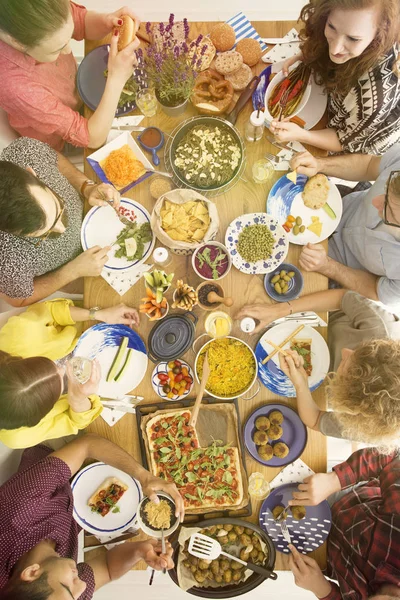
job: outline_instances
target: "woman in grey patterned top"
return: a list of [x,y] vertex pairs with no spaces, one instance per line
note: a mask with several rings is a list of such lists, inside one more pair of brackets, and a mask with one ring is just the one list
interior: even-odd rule
[[82,253],[80,234],[83,215],[83,202],[79,192],[86,181],[85,197],[91,205],[104,205],[104,195],[117,205],[119,201],[119,194],[111,186],[104,184],[94,185],[64,157],[42,142],[28,138],[18,138],[2,152],[0,164],[0,296],[14,306],[24,306],[40,300],[80,277],[99,275],[106,261],[108,248],[96,247]]

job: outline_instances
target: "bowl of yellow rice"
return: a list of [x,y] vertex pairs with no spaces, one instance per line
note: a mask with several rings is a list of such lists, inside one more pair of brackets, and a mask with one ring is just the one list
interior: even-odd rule
[[202,346],[196,357],[194,368],[197,381],[200,382],[203,371],[203,366],[206,352],[208,352],[208,360],[210,368],[210,374],[205,389],[208,394],[219,399],[232,399],[246,394],[253,385],[257,377],[257,362],[253,351],[246,343],[239,339],[231,336],[218,338],[212,339]]

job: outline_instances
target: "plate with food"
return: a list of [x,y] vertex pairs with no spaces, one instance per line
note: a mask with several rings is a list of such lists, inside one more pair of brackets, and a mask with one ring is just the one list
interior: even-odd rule
[[108,535],[121,533],[130,527],[136,521],[139,504],[142,498],[142,490],[139,482],[125,472],[101,462],[96,462],[85,467],[76,474],[72,481],[71,486],[73,497],[73,515],[78,524],[86,531],[95,535]]
[[[210,372],[206,385],[205,391],[213,397],[221,399],[230,399],[245,396],[253,386],[257,377],[257,362],[253,351],[248,344],[237,338],[230,336],[209,340],[199,351],[195,360],[194,369],[197,380],[200,384],[205,356],[207,352]],[[260,388],[256,388],[255,393],[249,397],[255,396]]]
[[132,224],[126,225],[121,222],[115,210],[110,206],[95,206],[86,214],[81,230],[81,243],[84,250],[97,246],[103,247],[111,246],[104,269],[115,272],[128,270],[145,262],[151,255],[155,242],[155,237],[151,229],[149,213],[142,205],[133,200],[126,198],[122,198],[120,212]]
[[[175,567],[168,572],[172,580],[183,590],[193,595],[205,598],[229,598],[238,596],[249,592],[257,587],[267,579],[276,580],[277,576],[273,571],[276,557],[275,548],[269,535],[258,526],[240,519],[226,517],[206,520],[192,526],[182,526],[179,532],[179,537],[176,533],[172,540],[174,551],[173,556]],[[199,559],[189,554],[188,549],[189,540],[192,533],[200,533],[218,541],[221,545],[223,550],[233,555],[264,567],[265,575],[248,570],[239,563],[223,556],[210,562]]]
[[121,398],[136,388],[142,380],[146,372],[148,361],[145,344],[137,333],[125,325],[117,324],[102,324],[93,325],[81,335],[74,350],[74,355],[91,359],[95,359],[99,362],[101,370],[101,378],[98,393],[102,398]]
[[[265,119],[270,122],[274,119],[278,119],[282,114],[282,118],[293,117],[299,114],[307,103],[311,93],[311,89],[312,77],[310,68],[302,62],[298,62],[291,67],[287,76],[284,75],[282,71],[275,76],[269,84],[266,90],[265,99]],[[282,102],[285,104],[282,111]]]
[[261,464],[272,467],[281,467],[294,461],[301,455],[307,445],[307,429],[296,412],[285,404],[267,404],[254,411],[247,420],[244,429],[244,436],[246,448],[253,458]]
[[[77,86],[79,94],[86,105],[95,112],[103,95],[106,84],[108,65],[109,50],[110,46],[107,44],[98,47],[87,54],[82,61],[79,66],[77,74]],[[126,82],[121,94],[115,116],[118,117],[129,113],[136,108],[135,99],[138,88],[138,76],[134,73]]]
[[226,231],[225,238],[225,245],[231,256],[234,266],[239,270],[248,274],[264,274],[275,270],[286,258],[289,246],[288,238],[285,231],[276,218],[264,213],[250,213],[239,216],[231,222]]
[[[332,523],[331,512],[329,503],[325,500],[316,506],[291,506],[285,513],[284,518],[293,544],[299,552],[304,554],[314,551],[323,544],[328,536]],[[298,491],[299,482],[282,485],[274,489],[264,501],[260,509],[259,518],[260,527],[271,536],[276,550],[286,554],[291,554],[288,545],[283,536],[280,524],[275,520],[288,505],[289,500],[293,500],[293,493]]]
[[336,230],[342,215],[343,205],[339,190],[326,176],[320,173],[310,178],[293,172],[280,178],[273,186],[268,197],[266,207],[267,213],[277,220],[286,231],[290,243],[301,245],[309,243],[318,243],[326,239]]
[[216,117],[194,117],[181,124],[174,130],[171,141],[166,150],[166,155],[178,186],[184,186],[205,193],[221,193],[237,180],[244,167],[245,149],[240,134],[233,125],[223,119]]
[[293,350],[299,353],[304,359],[304,367],[308,376],[309,391],[315,391],[323,382],[329,370],[330,360],[329,350],[326,341],[314,327],[304,326],[298,334],[287,342],[282,343],[294,333],[298,326],[288,321],[274,326],[264,333],[259,340],[255,349],[255,354],[258,364],[258,376],[262,383],[275,394],[287,397],[296,397],[296,392],[292,383],[279,367],[279,352],[275,353],[264,365],[263,361],[275,350],[276,345],[281,346],[283,350]]
[[176,359],[171,361],[163,361],[157,364],[153,371],[151,380],[153,389],[159,397],[165,400],[176,400],[187,396],[193,387],[194,379],[193,371],[188,363],[180,359]]

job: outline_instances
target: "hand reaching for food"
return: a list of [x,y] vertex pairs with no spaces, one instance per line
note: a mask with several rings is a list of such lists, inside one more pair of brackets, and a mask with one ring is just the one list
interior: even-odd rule
[[175,515],[180,518],[181,523],[183,521],[185,512],[183,499],[175,485],[175,484],[166,482],[166,481],[158,477],[152,475],[147,471],[141,480],[141,484],[144,495],[149,497],[153,502],[158,503],[159,501],[157,494],[158,490],[166,493],[173,498],[176,506],[176,511]]
[[290,167],[293,171],[296,170],[298,174],[303,174],[310,178],[316,175],[320,171],[319,166],[318,159],[311,154],[307,151],[301,153],[295,154],[290,163]]
[[83,252],[79,256],[69,263],[69,267],[73,269],[74,278],[91,276],[95,277],[100,275],[105,264],[106,264],[108,257],[108,253],[112,248],[109,246],[102,248],[99,246],[95,246]]
[[308,377],[306,372],[303,366],[304,362],[303,357],[296,352],[291,350],[286,350],[287,357],[280,353],[279,355],[280,367],[281,369],[292,382],[295,388],[299,387],[305,384],[308,389]]
[[329,595],[332,589],[331,583],[324,576],[316,560],[306,555],[300,554],[296,548],[290,543],[289,548],[292,554],[289,558],[289,565],[294,576],[296,585],[312,592],[319,598],[324,598]]
[[150,567],[158,571],[164,569],[170,570],[175,566],[172,558],[173,549],[169,541],[165,541],[166,550],[165,554],[162,554],[161,540],[156,540],[151,538],[142,542],[136,542],[137,548],[137,556],[144,560]]
[[132,327],[133,325],[138,326],[140,322],[139,315],[136,309],[130,307],[122,303],[112,307],[101,309],[96,312],[96,320],[98,320],[110,324],[123,324]]
[[289,117],[281,121],[274,119],[270,126],[270,132],[274,135],[276,140],[281,143],[292,142],[297,141],[301,141],[303,130],[299,125],[291,122]]
[[109,184],[103,183],[94,186],[87,186],[84,192],[84,195],[88,202],[90,206],[107,206],[111,202],[114,208],[118,209],[120,205],[120,194],[114,187]]
[[302,51],[292,57],[287,59],[284,63],[282,67],[282,71],[285,76],[288,76],[290,67],[296,63],[296,62],[304,60],[303,59]]
[[129,7],[125,6],[112,13],[105,15],[105,22],[107,29],[107,33],[111,32],[115,27],[121,27],[123,24],[123,16],[129,16],[134,23],[135,33],[140,26],[141,20]]
[[286,315],[284,311],[284,307],[280,305],[269,305],[259,303],[261,304],[252,304],[243,306],[239,312],[234,317],[235,320],[240,320],[246,317],[251,317],[259,322],[255,329],[250,335],[254,335],[260,333],[270,323],[276,319]]

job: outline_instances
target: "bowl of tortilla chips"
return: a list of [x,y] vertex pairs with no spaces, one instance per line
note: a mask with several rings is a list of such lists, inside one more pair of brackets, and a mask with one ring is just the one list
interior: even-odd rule
[[219,224],[218,213],[215,204],[200,194],[188,189],[177,189],[168,192],[159,198],[155,205],[151,218],[152,229],[159,240],[173,251],[180,253],[189,254],[207,241],[211,241],[217,233]]

